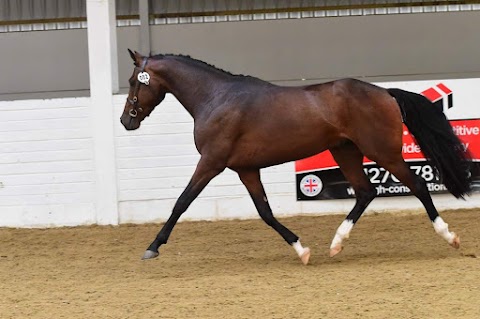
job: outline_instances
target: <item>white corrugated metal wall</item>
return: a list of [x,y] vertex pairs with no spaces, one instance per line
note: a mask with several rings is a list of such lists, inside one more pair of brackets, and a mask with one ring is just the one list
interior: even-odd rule
[[[0,141],[0,164],[2,171],[0,178],[0,226],[21,227],[36,227],[91,224],[102,218],[103,212],[97,209],[95,199],[95,162],[93,158],[93,132],[90,127],[89,110],[90,98],[62,99],[0,102]],[[187,184],[199,158],[193,139],[193,120],[176,99],[170,94],[137,131],[126,131],[115,118],[115,143],[116,163],[106,163],[116,167],[118,198],[118,222],[123,223],[159,222],[167,219],[176,200]],[[256,210],[247,192],[235,173],[228,169],[213,180],[188,209],[183,218],[193,220],[210,220],[240,218],[257,218]],[[300,202],[296,201],[294,163],[287,163],[262,170],[262,177],[271,206],[277,216],[301,214],[346,213],[353,205],[353,199]],[[459,82],[464,92],[455,89],[457,107],[448,111],[452,118],[479,118],[479,106],[474,97],[476,87],[480,86],[479,79],[446,81],[449,86]],[[413,197],[377,198],[370,207],[368,211],[379,211],[393,209],[421,209],[421,203]],[[476,195],[465,201],[454,200],[450,194],[433,196],[439,209],[473,207],[480,205],[480,195]],[[382,84],[390,87],[397,86],[416,91],[437,82],[425,83],[394,83]],[[114,99],[115,114],[122,114],[126,95],[116,95]]]
[[70,98],[65,99],[0,102],[0,137],[0,165],[1,169],[0,206],[0,226],[29,226],[74,225],[95,222],[95,209],[93,199],[94,185],[92,140],[88,108],[89,98]]

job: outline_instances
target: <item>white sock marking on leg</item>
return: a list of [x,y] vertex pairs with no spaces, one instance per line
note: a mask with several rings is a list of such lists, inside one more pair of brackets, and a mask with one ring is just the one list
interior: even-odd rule
[[305,250],[302,245],[301,246],[300,240],[295,241],[297,242],[292,243],[293,248],[294,248],[298,255],[299,256],[301,257],[303,254]]
[[330,248],[333,248],[339,245],[341,245],[343,240],[349,237],[349,234],[352,229],[354,225],[353,220],[345,219],[342,223],[338,228],[334,237],[331,244]]
[[432,224],[437,234],[441,236],[450,244],[452,243],[455,237],[454,233],[450,232],[448,229],[448,224],[444,222],[444,221],[439,215],[434,221]]

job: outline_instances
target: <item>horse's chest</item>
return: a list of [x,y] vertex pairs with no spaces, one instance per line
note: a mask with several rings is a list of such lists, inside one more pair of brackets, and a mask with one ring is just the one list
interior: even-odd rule
[[225,145],[227,145],[231,142],[225,140],[227,140],[225,133],[218,131],[214,130],[211,128],[194,128],[194,139],[195,145],[199,153],[203,155],[208,152],[217,151],[221,149],[225,150]]
[[239,134],[238,126],[236,122],[237,121],[229,120],[227,116],[224,120],[216,118],[205,121],[195,123],[194,130],[194,139],[196,147],[199,153],[203,155],[207,152],[214,153],[227,153],[232,147]]

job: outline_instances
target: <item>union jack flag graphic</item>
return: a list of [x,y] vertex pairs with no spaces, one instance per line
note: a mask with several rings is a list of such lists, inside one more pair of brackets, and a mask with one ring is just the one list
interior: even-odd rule
[[315,175],[311,174],[309,174],[302,178],[301,182],[300,183],[300,189],[305,196],[313,197],[320,193],[322,189],[323,185],[319,177]]

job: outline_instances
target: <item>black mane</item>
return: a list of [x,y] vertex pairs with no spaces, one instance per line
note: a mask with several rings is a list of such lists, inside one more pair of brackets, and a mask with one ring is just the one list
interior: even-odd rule
[[253,79],[257,79],[255,78],[247,75],[239,74],[234,74],[230,72],[217,67],[216,66],[200,60],[193,58],[192,57],[188,55],[178,54],[159,54],[155,55],[152,55],[148,57],[155,60],[159,60],[164,58],[167,57],[179,58],[207,68],[215,70],[230,76],[244,78]]

